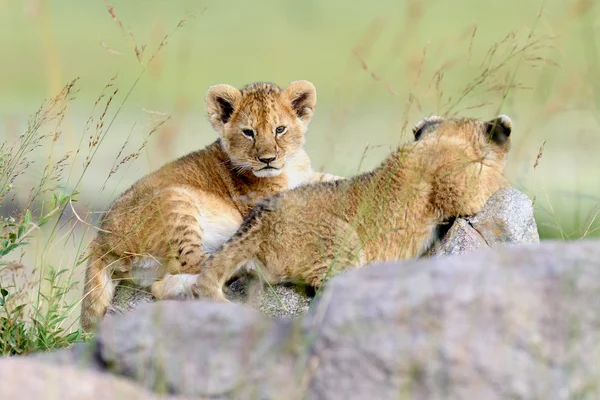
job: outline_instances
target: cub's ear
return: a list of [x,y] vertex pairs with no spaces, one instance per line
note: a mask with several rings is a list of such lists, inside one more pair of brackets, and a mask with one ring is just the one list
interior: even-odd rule
[[285,98],[287,98],[290,103],[292,108],[296,114],[307,126],[312,117],[316,102],[316,88],[311,82],[304,80],[292,82],[286,89],[283,94]]
[[422,138],[424,133],[433,131],[437,125],[438,125],[443,121],[442,117],[435,115],[431,115],[422,119],[414,126],[412,130],[414,136],[415,142]]
[[512,129],[512,121],[507,115],[501,114],[493,120],[486,122],[486,135],[490,140],[499,145],[503,145],[507,143],[510,137]]
[[210,87],[206,95],[206,107],[209,120],[212,126],[220,133],[227,122],[229,122],[234,110],[240,103],[242,96],[239,90],[229,85],[223,84],[219,84]]

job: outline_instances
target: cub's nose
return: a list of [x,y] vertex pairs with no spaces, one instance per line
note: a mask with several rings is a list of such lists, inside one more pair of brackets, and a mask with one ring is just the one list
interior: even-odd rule
[[271,163],[271,162],[275,161],[276,157],[272,156],[274,157],[259,157],[259,160],[264,163],[267,164]]

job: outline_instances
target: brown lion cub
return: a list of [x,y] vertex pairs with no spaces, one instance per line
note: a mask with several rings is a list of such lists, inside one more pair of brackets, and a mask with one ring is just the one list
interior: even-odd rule
[[[194,285],[188,287],[188,294],[226,301],[222,290],[225,283],[243,266],[255,270],[270,283],[289,281],[305,283],[318,288],[330,274],[352,267],[359,267],[376,260],[386,261],[412,258],[422,255],[436,236],[436,227],[450,217],[476,214],[493,193],[509,184],[502,173],[510,142],[511,120],[504,114],[486,123],[471,119],[445,119],[435,116],[424,119],[414,127],[415,142],[402,147],[392,154],[374,171],[345,180],[305,186],[270,197],[256,206],[250,213],[234,236],[205,261]],[[164,295],[169,296],[169,284],[163,284]]]
[[206,96],[208,118],[220,136],[219,140],[202,150],[194,152],[166,165],[137,182],[116,200],[105,217],[97,237],[92,243],[86,274],[85,295],[82,306],[81,323],[84,330],[90,330],[105,313],[112,300],[116,279],[130,278],[140,286],[148,286],[166,274],[197,273],[207,254],[215,250],[237,231],[244,217],[259,200],[305,182],[338,179],[333,175],[314,173],[311,168],[310,161],[303,149],[305,134],[316,104],[316,90],[309,81],[295,81],[284,90],[271,83],[253,83],[239,90],[227,85],[217,85],[210,88]]

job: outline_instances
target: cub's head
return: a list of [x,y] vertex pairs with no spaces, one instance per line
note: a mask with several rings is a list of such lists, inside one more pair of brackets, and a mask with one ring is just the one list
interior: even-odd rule
[[239,90],[231,86],[222,84],[210,87],[206,97],[207,114],[212,125],[220,135],[222,145],[236,167],[242,170],[252,171],[256,177],[270,177],[279,175],[288,160],[296,154],[303,146],[307,127],[312,117],[316,102],[316,90],[312,83],[305,81],[297,81],[292,83],[284,90],[271,83],[252,83]]
[[498,190],[510,185],[503,174],[506,158],[509,150],[512,127],[512,120],[507,115],[500,115],[492,120],[484,121],[469,118],[457,119],[447,119],[436,116],[427,117],[419,122],[413,129],[416,145],[425,159],[423,165],[431,165],[432,182],[438,208],[448,215],[471,215],[479,212],[489,197]]

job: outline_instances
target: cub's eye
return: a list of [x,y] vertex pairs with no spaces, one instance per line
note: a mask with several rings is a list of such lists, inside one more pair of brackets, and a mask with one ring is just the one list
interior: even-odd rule
[[243,129],[242,132],[244,135],[250,138],[254,138],[254,131],[251,129]]
[[275,129],[275,133],[278,135],[280,135],[284,133],[286,131],[287,127],[283,126],[280,126]]

